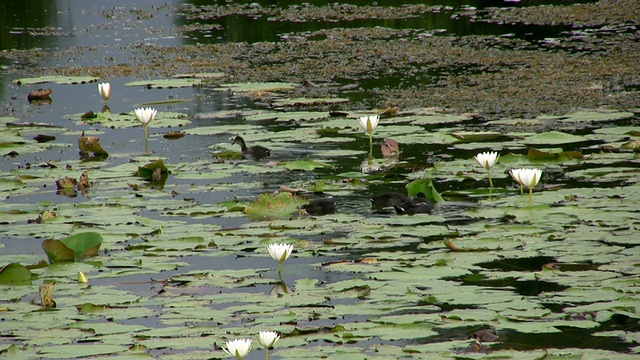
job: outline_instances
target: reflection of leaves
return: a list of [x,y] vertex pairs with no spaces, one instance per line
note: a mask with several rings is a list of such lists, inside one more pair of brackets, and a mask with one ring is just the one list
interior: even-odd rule
[[0,284],[7,285],[27,285],[31,283],[31,279],[32,275],[28,268],[18,263],[10,263],[0,268]]
[[414,196],[420,193],[424,193],[427,199],[433,203],[444,202],[444,199],[440,195],[435,188],[431,179],[425,178],[426,179],[417,180],[413,181],[406,185],[407,191],[410,196]]
[[258,199],[245,208],[244,212],[253,220],[264,220],[287,219],[295,212],[297,211],[299,206],[306,204],[308,201],[301,197],[284,192],[277,195],[269,193],[259,195]]
[[94,232],[87,232],[85,233],[79,233],[60,240],[47,239],[42,242],[42,247],[51,262],[66,261],[75,261],[87,257],[96,256],[103,241],[102,235]]

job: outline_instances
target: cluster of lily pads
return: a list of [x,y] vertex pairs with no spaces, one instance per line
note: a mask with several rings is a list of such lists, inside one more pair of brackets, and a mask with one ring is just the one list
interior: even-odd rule
[[[223,187],[223,182],[212,184],[212,176],[223,177],[219,170],[233,166],[245,178],[259,167],[260,179],[274,184],[273,178],[261,175],[274,168],[257,162],[225,163],[205,159],[186,170],[179,165],[172,169],[178,181],[169,184],[172,192],[154,191],[154,174],[168,171],[159,159],[155,165],[137,169],[149,185],[127,180],[132,191],[115,196],[101,192],[112,184],[113,173],[129,175],[138,165],[133,161],[116,170],[95,161],[80,163],[75,170],[94,169],[96,186],[82,204],[50,206],[52,216],[42,213],[42,234],[63,240],[43,244],[51,263],[81,259],[61,272],[61,265],[46,267],[44,284],[40,287],[41,308],[20,301],[8,306],[6,318],[29,322],[32,313],[69,320],[31,333],[15,323],[12,327],[16,351],[55,355],[91,338],[67,332],[68,328],[94,329],[109,354],[126,351],[126,345],[144,346],[149,355],[167,354],[188,347],[188,356],[211,357],[213,338],[229,356],[250,358],[256,340],[244,339],[259,331],[246,324],[278,331],[278,356],[289,358],[339,357],[344,348],[353,356],[393,358],[415,352],[463,357],[463,353],[499,351],[494,339],[474,335],[475,341],[466,350],[461,338],[442,341],[448,330],[470,334],[478,328],[492,326],[501,332],[500,348],[515,346],[512,333],[549,333],[551,337],[563,327],[594,329],[607,341],[632,331],[611,332],[607,314],[627,314],[632,283],[624,258],[633,261],[634,241],[623,238],[634,231],[637,222],[632,187],[608,189],[596,186],[597,196],[570,188],[536,194],[545,205],[521,212],[517,197],[488,196],[476,186],[487,170],[490,190],[494,180],[512,177],[531,197],[544,171],[551,174],[556,163],[564,169],[579,162],[575,152],[560,150],[563,157],[538,170],[531,147],[527,159],[513,153],[523,149],[516,144],[491,143],[480,137],[504,135],[463,132],[455,125],[440,132],[470,138],[469,144],[456,142],[454,160],[435,161],[423,167],[410,164],[411,158],[422,162],[408,146],[401,162],[384,154],[393,149],[391,136],[403,144],[423,143],[446,147],[455,140],[426,137],[438,132],[421,133],[423,123],[430,119],[402,115],[376,115],[339,117],[306,123],[352,135],[363,130],[368,134],[370,154],[374,136],[387,137],[382,144],[383,164],[393,171],[345,172],[333,183],[319,172],[312,183],[286,180],[282,183],[294,190],[339,196],[352,189],[368,192],[389,183],[387,175],[411,168],[410,174],[401,174],[411,182],[438,179],[449,202],[432,216],[400,217],[371,216],[348,211],[325,217],[272,216],[266,219],[259,214],[235,229],[202,223],[199,219],[213,217],[253,217],[258,203],[275,215],[269,206],[294,196],[287,192],[263,193],[265,187],[247,183],[230,184],[236,192],[241,185],[261,193],[251,205],[241,195],[226,205],[195,202],[187,205],[173,198],[174,190],[188,196]],[[138,295],[101,285],[105,277],[124,277],[198,265],[194,262],[181,261],[185,256],[216,257],[242,254],[232,260],[249,261],[248,267],[231,271],[223,262],[166,278],[162,294],[146,304]],[[299,260],[323,259],[313,266],[324,274],[349,275],[324,282],[315,275],[298,274],[290,292],[282,280],[282,266],[295,250]],[[86,257],[95,253],[97,244],[65,238],[77,213],[82,224],[104,229],[105,243],[94,261],[106,264],[99,272]],[[630,152],[606,152],[579,157],[586,166],[568,172],[574,178],[602,180],[593,169],[613,159],[633,159]],[[487,270],[488,263],[540,257],[546,263],[517,271]],[[261,274],[269,269],[255,269],[251,257],[271,256],[278,264],[279,283],[269,291],[274,282]],[[347,155],[341,153],[336,172],[357,167],[360,145],[356,143]],[[621,223],[610,216],[621,202],[624,216],[634,222],[623,234],[621,225],[607,229],[603,222]],[[163,327],[124,326],[120,320],[156,316]],[[41,339],[43,334],[65,331],[65,348],[52,346]],[[454,210],[465,214],[460,219],[452,215],[456,195],[466,199],[481,195],[478,207],[468,201]],[[620,262],[593,253],[593,246],[575,247],[577,241],[610,250]],[[12,263],[3,272],[7,278],[10,270],[24,272],[25,282],[32,278],[31,267]],[[475,159],[483,171],[469,171],[469,161],[481,146],[501,151],[476,154]],[[132,336],[101,336],[101,325],[119,328]],[[544,293],[523,297],[520,291],[534,281]],[[571,270],[595,256],[603,263],[589,267],[589,272]],[[34,288],[12,289],[11,300],[32,295]],[[134,224],[130,217],[142,208],[164,217],[160,221],[139,213]],[[540,305],[552,300],[565,308],[562,312],[549,312]],[[18,224],[28,213],[7,212],[10,224]],[[143,261],[136,270],[118,268],[132,258]],[[592,292],[598,275],[607,283],[598,296]],[[125,307],[139,312],[102,322],[98,318],[111,319]],[[595,320],[566,318],[584,314],[586,308],[599,317]],[[289,133],[270,132],[259,139],[287,137]],[[570,135],[552,131],[539,136],[563,136],[562,142]],[[51,172],[30,184],[46,181],[58,173]],[[190,134],[209,134],[200,127],[192,127]],[[14,198],[33,190],[32,186],[19,189]],[[302,172],[299,168],[285,173],[294,179]],[[368,199],[355,196],[350,199],[362,206]],[[382,346],[370,347],[370,339],[381,339]],[[115,215],[104,221],[105,205]],[[535,220],[541,216],[556,220],[552,224]],[[207,184],[184,187],[182,180]],[[504,292],[504,282],[520,290]],[[465,182],[472,190],[463,192],[458,182]],[[618,246],[626,241],[630,247],[621,253]],[[283,213],[296,211],[301,204],[294,204]],[[576,292],[554,290],[571,285]],[[319,130],[314,136],[325,137],[331,132]],[[604,210],[603,194],[612,199]],[[82,141],[90,149],[91,138],[83,136]],[[163,307],[156,315],[152,309],[159,302]],[[121,202],[123,198],[135,198],[135,204]],[[406,191],[412,195],[419,191],[408,185]],[[227,325],[207,327],[212,320]],[[235,127],[234,132],[244,133],[248,127]],[[634,169],[625,167],[625,174],[638,174]],[[451,115],[433,121],[454,121]],[[610,180],[624,176],[612,171]],[[334,137],[329,146],[347,137]],[[32,174],[20,168],[17,175]],[[277,116],[290,116],[292,112],[281,112]],[[311,114],[295,114],[306,120]],[[215,131],[229,132],[227,125]],[[13,179],[7,186],[21,183]],[[131,115],[124,120],[131,126]],[[341,162],[350,156],[352,163]]]

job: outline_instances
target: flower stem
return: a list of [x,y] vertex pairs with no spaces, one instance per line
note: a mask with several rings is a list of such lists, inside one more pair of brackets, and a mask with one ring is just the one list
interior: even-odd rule
[[532,204],[532,193],[533,189],[531,187],[529,190],[529,205],[531,208]]
[[372,155],[373,142],[372,141],[372,132],[369,132],[370,148],[369,154]]
[[283,281],[282,276],[282,264],[284,263],[280,262],[278,268],[278,274],[280,281]]
[[489,181],[490,189],[493,189],[493,186],[491,174],[491,170],[489,169],[487,169],[488,173],[488,177]]
[[269,354],[269,350],[270,349],[266,348],[266,360],[269,360],[270,358]]
[[145,134],[145,139],[147,139],[148,141],[149,137],[148,126],[144,126]]

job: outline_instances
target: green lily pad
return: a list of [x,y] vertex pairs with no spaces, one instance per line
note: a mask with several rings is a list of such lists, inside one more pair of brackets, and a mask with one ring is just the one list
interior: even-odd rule
[[460,142],[482,142],[491,141],[502,138],[504,135],[499,132],[484,131],[482,132],[453,132],[449,134],[456,138]]
[[240,92],[263,91],[271,92],[290,91],[295,90],[296,84],[288,83],[274,82],[269,83],[234,83],[221,85],[220,90],[228,90],[234,92]]
[[[132,110],[130,113],[117,113],[119,114],[104,112],[94,113],[92,117],[86,118],[82,118],[82,114],[75,114],[67,115],[67,118],[75,121],[79,124],[92,123],[101,124],[105,126],[117,128],[127,128],[138,127],[142,128],[143,126],[136,118]],[[160,111],[154,119],[148,126],[151,128],[155,128],[168,127],[168,128],[185,126],[191,124],[191,121],[188,116],[182,113],[164,111]],[[144,136],[144,132],[142,131],[140,136]]]
[[125,85],[130,87],[135,86],[142,86],[150,88],[160,89],[165,88],[180,88],[202,86],[202,79],[196,78],[175,78],[173,79],[164,79],[148,80],[134,81],[126,83]]
[[325,167],[330,166],[325,163],[312,160],[295,160],[297,161],[282,162],[277,165],[282,166],[290,170],[298,170],[311,171],[317,168]]
[[212,79],[219,79],[223,78],[227,75],[226,74],[221,72],[203,72],[199,73],[189,73],[177,74],[172,77],[177,78],[191,78]]
[[32,275],[28,268],[18,263],[10,263],[0,268],[0,284],[5,285],[27,285],[31,283]]
[[94,232],[86,232],[84,233],[79,233],[60,240],[47,239],[42,242],[42,246],[51,263],[65,261],[77,261],[87,257],[96,256],[103,241],[102,235]]
[[525,138],[522,142],[526,144],[536,145],[540,144],[555,145],[573,143],[588,141],[588,138],[584,137],[584,136],[568,134],[563,132],[555,131],[552,131],[538,134]]
[[414,196],[422,192],[430,202],[434,203],[444,202],[444,200],[435,188],[432,180],[428,178],[425,179],[415,180],[407,184],[406,187],[409,195]]
[[267,193],[259,195],[258,199],[246,207],[244,211],[249,218],[253,220],[264,220],[287,219],[303,205],[308,203],[308,200],[298,196],[293,195],[287,192],[283,192],[276,195],[272,193]]
[[98,77],[78,76],[41,76],[43,77],[25,78],[17,79],[13,81],[15,84],[22,85],[27,85],[43,83],[52,82],[58,84],[82,84],[94,82],[98,80]]
[[[596,123],[611,122],[630,118],[634,116],[634,113],[615,110],[600,109],[596,110],[591,110],[579,111],[559,117],[561,122],[568,122],[585,123],[592,122]],[[551,116],[542,116],[538,118],[554,118]]]
[[170,172],[163,162],[161,158],[138,168],[136,175],[143,178],[148,181],[159,181],[155,177],[159,176],[167,178],[166,177]]
[[291,98],[287,99],[279,99],[273,102],[274,106],[296,107],[307,106],[332,105],[349,102],[351,100],[344,98]]

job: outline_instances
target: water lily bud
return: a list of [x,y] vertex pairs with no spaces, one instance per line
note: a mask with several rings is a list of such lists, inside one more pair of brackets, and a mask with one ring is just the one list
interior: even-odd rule
[[105,101],[109,101],[108,100],[110,97],[111,92],[111,88],[109,83],[101,83],[99,84],[98,85],[98,89],[100,94]]
[[267,349],[268,349],[276,344],[275,343],[279,340],[280,336],[276,332],[272,331],[260,331],[258,337],[258,341],[261,345]]
[[83,283],[88,283],[89,281],[88,277],[82,271],[78,271],[78,282]]

